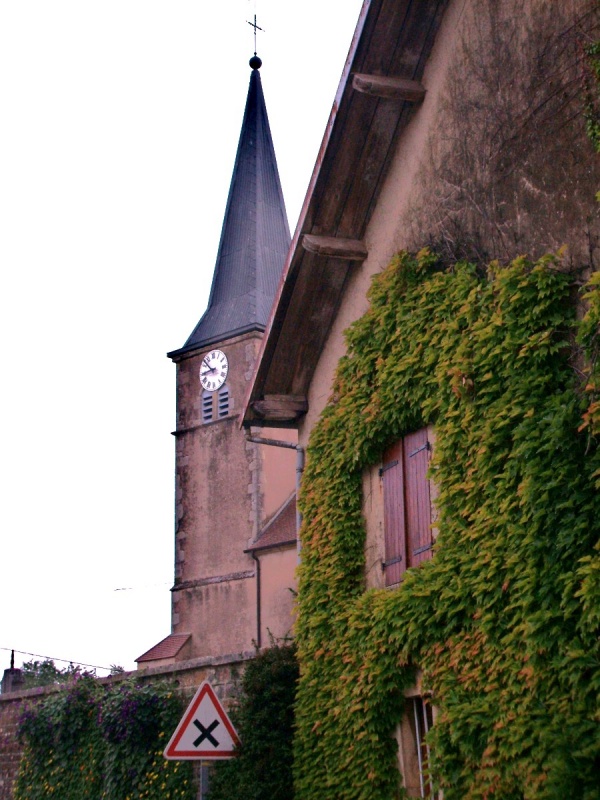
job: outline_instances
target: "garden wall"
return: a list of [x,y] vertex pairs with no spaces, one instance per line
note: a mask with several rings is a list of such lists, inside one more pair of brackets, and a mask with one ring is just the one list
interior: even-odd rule
[[[241,675],[246,661],[253,657],[255,653],[244,653],[237,656],[220,659],[196,659],[178,664],[133,672],[128,672],[107,678],[98,678],[99,684],[110,685],[134,678],[143,683],[158,681],[171,681],[174,687],[181,692],[185,701],[190,700],[196,689],[204,680],[208,680],[225,707],[229,707],[233,699],[237,697]],[[0,694],[0,800],[13,800],[13,789],[17,776],[23,748],[18,739],[18,728],[19,720],[26,709],[53,693],[60,692],[64,687],[54,685],[23,690],[10,691]]]

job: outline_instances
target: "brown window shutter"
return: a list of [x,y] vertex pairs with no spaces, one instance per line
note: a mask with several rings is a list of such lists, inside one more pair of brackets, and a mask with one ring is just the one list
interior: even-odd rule
[[429,483],[427,476],[429,461],[429,445],[427,435],[427,429],[424,428],[404,437],[404,451],[403,455],[404,471],[405,522],[406,528],[407,554],[407,563],[405,568],[415,566],[421,562],[432,557],[432,543],[431,512]]
[[398,583],[402,574],[407,569],[406,538],[404,500],[404,481],[403,448],[401,440],[391,447],[384,455],[382,471],[384,506],[385,551],[384,572],[386,586]]

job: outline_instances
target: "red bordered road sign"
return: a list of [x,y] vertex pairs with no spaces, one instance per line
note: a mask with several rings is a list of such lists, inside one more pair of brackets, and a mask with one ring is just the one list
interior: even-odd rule
[[239,738],[227,714],[209,683],[205,680],[199,688],[183,716],[164,752],[164,758],[171,760],[186,760],[199,759],[206,760],[231,758],[235,756],[235,748],[239,743]]

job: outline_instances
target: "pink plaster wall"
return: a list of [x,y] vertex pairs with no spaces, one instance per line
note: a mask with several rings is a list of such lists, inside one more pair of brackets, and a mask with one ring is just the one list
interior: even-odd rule
[[[268,521],[289,497],[295,486],[296,454],[295,450],[273,446],[262,445],[261,449],[263,456],[263,502],[262,507],[263,521]],[[296,445],[298,438],[296,430],[284,429],[261,428],[259,432],[260,437],[286,441]]]
[[[251,649],[258,636],[256,563],[246,549],[254,542],[262,527],[293,491],[295,480],[295,450],[256,444],[247,440],[245,430],[240,428],[239,412],[252,372],[260,341],[260,334],[247,334],[219,345],[230,361],[227,382],[230,393],[230,416],[202,425],[202,388],[199,381],[200,365],[209,347],[181,360],[177,366],[176,506],[175,586],[172,595],[172,632],[192,634],[190,652],[192,657],[223,657]],[[284,611],[272,607],[276,617],[264,616],[266,626],[288,631],[289,602]],[[260,430],[259,436],[295,442],[296,433],[290,431]],[[269,592],[275,591],[277,571],[269,571]],[[288,569],[283,571],[280,580],[291,582]],[[280,620],[286,616],[286,626]]]
[[295,573],[298,562],[297,548],[294,546],[266,552],[260,555],[261,565],[261,639],[263,646],[268,646],[271,636],[278,640],[290,637],[293,632],[295,595],[297,587],[297,582]]

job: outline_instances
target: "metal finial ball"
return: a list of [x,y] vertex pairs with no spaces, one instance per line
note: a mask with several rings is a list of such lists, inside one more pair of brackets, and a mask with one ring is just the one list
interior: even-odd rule
[[249,61],[249,66],[254,70],[259,70],[262,65],[262,61],[255,53],[254,55]]

